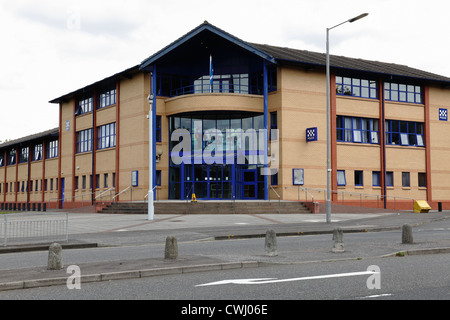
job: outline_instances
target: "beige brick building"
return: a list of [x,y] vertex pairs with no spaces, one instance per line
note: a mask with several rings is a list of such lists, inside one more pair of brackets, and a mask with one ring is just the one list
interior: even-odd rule
[[[157,199],[186,200],[195,194],[197,199],[212,200],[265,200],[269,199],[325,201],[327,164],[326,153],[326,89],[325,54],[246,42],[210,24],[205,22],[136,66],[52,100],[60,115],[58,128],[0,145],[0,202],[3,207],[34,207],[69,208],[113,201],[145,201],[149,187],[149,105],[147,98],[151,92],[155,96],[153,121],[154,181]],[[448,112],[450,105],[450,78],[401,65],[343,57],[331,56],[332,203],[383,207],[410,208],[413,200],[427,200],[435,209],[440,201],[444,208],[450,208],[450,156]],[[278,168],[277,174],[263,175],[263,167]],[[189,149],[177,149],[183,141],[189,145]],[[253,143],[249,136],[255,138],[256,149],[246,148]],[[245,141],[236,137],[242,133],[247,134]],[[181,155],[184,161],[180,163],[174,159]],[[178,135],[182,128],[185,136]]]

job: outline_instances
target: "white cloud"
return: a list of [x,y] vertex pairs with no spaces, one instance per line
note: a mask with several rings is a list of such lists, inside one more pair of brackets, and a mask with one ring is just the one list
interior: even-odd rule
[[280,0],[276,2],[267,0],[229,0],[224,2],[199,0],[184,1],[168,0],[163,1],[133,0],[40,0],[0,1],[0,30],[1,34],[0,69],[0,98],[3,115],[0,119],[0,140],[20,137],[58,126],[58,107],[47,102],[52,99],[138,64],[143,60],[207,20],[218,27],[246,41],[325,52],[325,29],[367,11],[369,16],[352,24],[346,24],[331,31],[331,53],[341,55],[403,64],[450,77],[450,65],[446,64],[450,43],[442,33],[450,29],[450,21],[447,17],[447,2],[443,0],[429,0],[426,4],[417,0],[338,0]]

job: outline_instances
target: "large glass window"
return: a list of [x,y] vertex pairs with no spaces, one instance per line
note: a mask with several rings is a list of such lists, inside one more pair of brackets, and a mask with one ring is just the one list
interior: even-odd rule
[[116,146],[116,126],[115,122],[110,124],[104,125],[97,128],[97,149],[102,149],[111,148]]
[[390,145],[414,146],[419,147],[425,147],[424,136],[424,127],[423,123],[418,122],[414,122],[395,120],[386,120],[386,143]]
[[423,103],[421,86],[413,85],[409,84],[389,83],[385,83],[384,91],[385,93],[385,100],[390,101],[395,101],[413,103],[421,104]]
[[79,115],[87,113],[92,111],[93,109],[93,97],[88,97],[90,98],[84,98],[79,100],[78,103],[76,113],[76,115]]
[[379,144],[379,119],[374,119],[355,117],[341,116],[337,116],[337,120],[336,124],[337,130],[337,141],[346,142],[364,143],[373,144]]
[[58,140],[56,140],[48,142],[47,147],[47,158],[54,158],[58,157]]
[[92,151],[93,138],[92,129],[93,128],[77,132],[77,153]]
[[336,94],[339,95],[376,99],[378,98],[377,81],[373,80],[357,78],[344,77],[340,76],[336,76]]
[[102,108],[112,105],[116,104],[116,88],[114,87],[115,88],[110,88],[102,92],[99,96],[99,102],[98,107],[99,109]]

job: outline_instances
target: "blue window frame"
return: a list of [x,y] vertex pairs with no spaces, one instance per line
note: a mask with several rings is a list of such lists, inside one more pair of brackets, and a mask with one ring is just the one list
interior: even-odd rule
[[346,181],[345,170],[337,170],[337,185],[340,186],[346,186]]
[[386,120],[386,144],[391,145],[411,146],[420,147],[425,147],[424,132],[424,124],[419,122],[414,122],[395,120]]
[[116,104],[116,88],[114,87],[115,88],[110,88],[100,93],[99,98],[98,109],[99,109],[112,105]]
[[47,158],[54,158],[58,157],[58,140],[54,140],[49,142],[48,141],[47,148]]
[[[277,140],[278,138],[276,135],[272,136],[272,129],[275,130],[277,130],[278,129],[277,120],[277,112],[275,111],[270,113],[270,129],[271,129],[269,134],[270,140]],[[274,132],[275,133],[277,131],[274,131]]]
[[76,149],[77,153],[81,153],[85,152],[92,151],[93,139],[93,132],[92,128],[90,129],[89,129],[77,132],[77,147]]
[[93,108],[93,97],[89,97],[87,98],[83,98],[78,101],[77,109],[76,110],[75,115],[81,115],[90,112],[92,112]]
[[357,170],[355,170],[354,173],[354,185],[357,186],[363,186],[363,171]]
[[336,94],[338,95],[358,97],[374,99],[378,99],[378,88],[377,81],[373,80],[357,78],[344,77],[340,76],[336,76]]
[[379,144],[379,120],[377,119],[362,118],[358,117],[337,116],[337,120],[336,124],[337,130],[337,141],[342,142],[366,143],[371,144]]
[[21,148],[19,163],[23,163],[28,162],[29,156],[29,147],[23,147],[25,148]]
[[380,171],[373,171],[372,174],[372,184],[373,186],[377,186],[377,187],[381,186],[380,175]]
[[102,149],[111,148],[116,146],[116,125],[115,123],[112,123],[97,127],[97,149]]
[[384,87],[385,97],[385,101],[395,101],[411,103],[422,104],[423,102],[422,94],[422,90],[421,86],[413,85],[409,84],[389,83],[385,83]]
[[0,167],[3,167],[5,165],[4,156],[5,155],[0,155]]
[[161,170],[156,170],[156,174],[155,178],[156,182],[156,186],[161,186]]
[[16,149],[13,149],[9,151],[8,158],[8,163],[7,163],[8,165],[12,165],[16,164]]
[[155,138],[156,142],[160,142],[162,141],[161,126],[162,117],[157,115],[156,118],[156,126],[155,131],[156,129],[156,134]]
[[33,161],[38,161],[43,159],[43,146],[42,144],[38,144],[34,146]]
[[393,172],[386,172],[386,186],[389,187],[393,187],[394,183],[394,181]]

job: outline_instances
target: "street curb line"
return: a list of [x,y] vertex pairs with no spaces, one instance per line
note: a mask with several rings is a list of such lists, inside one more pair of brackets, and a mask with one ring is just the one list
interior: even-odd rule
[[[205,264],[180,267],[162,268],[157,268],[137,270],[133,270],[83,275],[82,274],[79,281],[82,283],[100,282],[127,279],[134,279],[165,275],[212,271],[236,269],[252,268],[259,267],[260,263],[256,261],[247,261],[245,262],[234,262],[215,264]],[[0,283],[0,292],[4,291],[42,287],[65,285],[67,284],[68,277],[62,277],[38,279]]]
[[384,255],[381,257],[400,257],[408,255],[416,255],[435,254],[450,253],[450,247],[444,247],[442,248],[434,248],[418,249],[414,249],[396,252]]

